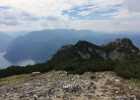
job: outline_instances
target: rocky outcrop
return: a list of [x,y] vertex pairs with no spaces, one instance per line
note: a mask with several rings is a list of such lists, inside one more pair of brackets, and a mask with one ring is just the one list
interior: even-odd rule
[[123,39],[117,39],[117,40],[106,45],[104,47],[107,53],[108,57],[109,58],[114,60],[118,59],[116,60],[122,60],[127,58],[131,58],[133,56],[138,56],[140,52],[139,48],[138,48],[134,45],[130,39],[125,38]]
[[101,72],[93,73],[87,72],[81,75],[79,75],[67,74],[67,72],[59,71],[55,72],[55,71],[35,76],[30,75],[26,76],[25,80],[19,81],[18,83],[10,84],[11,83],[5,84],[1,84],[0,87],[0,100],[139,100],[140,88],[136,87],[130,85],[128,80],[125,80],[117,76],[116,75],[115,73],[111,72]]
[[[132,42],[132,41],[126,38],[122,39],[118,39],[113,42],[111,42],[105,45],[101,46],[96,45],[86,41],[79,41],[74,45],[67,45],[61,48],[50,60],[50,62],[54,65],[58,66],[60,62],[61,67],[63,65],[69,65],[73,63],[74,64],[77,66],[78,61],[82,60],[82,62],[87,61],[93,61],[88,64],[92,64],[89,66],[93,66],[94,65],[94,61],[98,60],[102,61],[103,60],[109,60],[115,61],[113,60],[118,60],[122,61],[130,58],[133,59],[133,57],[139,57],[140,59],[140,52],[139,48],[136,47]],[[80,65],[82,65],[81,62]]]

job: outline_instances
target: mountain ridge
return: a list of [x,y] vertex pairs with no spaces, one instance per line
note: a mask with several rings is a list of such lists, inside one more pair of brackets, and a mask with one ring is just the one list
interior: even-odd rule
[[81,40],[74,44],[66,45],[59,49],[56,53],[48,62],[40,64],[33,65],[22,67],[16,66],[12,66],[5,69],[0,69],[0,99],[10,99],[19,100],[19,99],[23,100],[28,99],[38,100],[43,100],[47,99],[56,100],[56,99],[61,100],[65,98],[75,100],[94,100],[92,99],[101,100],[140,100],[140,86],[139,88],[140,80],[140,49],[135,46],[131,40],[127,38],[118,39],[105,45],[97,45],[90,42]]
[[140,62],[140,49],[136,47],[130,39],[126,38],[121,38],[123,39],[118,39],[109,43],[105,45],[97,45],[87,41],[78,41],[78,42],[74,44],[66,45],[59,49],[58,50],[48,61],[44,63],[40,63],[33,65],[29,65],[24,67],[14,66],[9,67],[6,69],[0,70],[0,77],[4,77],[12,75],[28,73],[30,73],[38,71],[43,73],[46,72],[54,70],[66,71],[70,73],[83,74],[81,73],[88,72],[108,71],[113,71],[117,73],[120,76],[127,78],[136,78],[140,79],[140,66],[139,68]]
[[[83,41],[81,40],[76,43],[77,44],[71,45],[66,45],[64,46],[60,49],[58,51],[54,56],[54,58],[58,56],[62,55],[61,57],[67,56],[67,54],[65,54],[65,52],[67,53],[71,53],[68,55],[73,55],[76,56],[76,55],[82,59],[85,60],[83,59],[87,60],[85,59],[90,59],[90,57],[94,57],[94,55],[97,60],[98,57],[103,59],[106,60],[108,59],[113,60],[120,60],[121,58],[122,55],[125,56],[126,57],[128,58],[128,56],[139,56],[140,50],[140,49],[135,46],[130,39],[126,38],[122,38],[124,39],[116,39],[116,40],[105,45],[101,45],[101,46],[93,44],[93,43],[87,41]],[[116,57],[115,59],[113,56],[116,56]],[[118,54],[118,56],[117,56],[117,52]],[[120,54],[119,53],[121,53],[123,54]],[[70,58],[69,56],[68,58]],[[115,54],[116,52],[116,55]]]
[[94,43],[98,44],[107,43],[114,40],[114,39],[119,38],[127,37],[133,40],[134,40],[137,45],[140,44],[138,40],[138,37],[140,37],[140,35],[128,34],[128,36],[124,34],[120,33],[116,34],[111,34],[95,32],[85,30],[80,31],[72,30],[59,29],[57,30],[49,30],[37,31],[29,33],[14,40],[11,45],[7,51],[7,53],[5,56],[9,61],[15,64],[21,61],[21,62],[28,59],[31,60],[36,61],[34,62],[39,63],[46,62],[57,50],[58,49],[62,46],[66,44],[71,44],[75,43],[79,40],[85,40]]

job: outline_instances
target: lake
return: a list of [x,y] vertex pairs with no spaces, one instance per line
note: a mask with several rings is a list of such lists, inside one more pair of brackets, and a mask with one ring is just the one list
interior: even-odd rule
[[[6,68],[12,65],[13,65],[13,64],[9,62],[9,61],[4,58],[4,55],[7,53],[3,52],[0,52],[0,68]],[[29,59],[24,61],[19,62],[16,64],[14,65],[23,66],[30,65],[34,65],[35,63],[33,60]]]

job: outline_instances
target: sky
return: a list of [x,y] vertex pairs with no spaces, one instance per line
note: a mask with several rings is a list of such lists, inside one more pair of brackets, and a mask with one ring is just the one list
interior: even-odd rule
[[140,5],[140,0],[0,0],[0,32],[12,32],[10,33],[19,32],[27,32],[39,30],[52,29],[60,29],[58,28],[65,29],[87,30],[106,32],[140,32],[140,8],[139,3]]

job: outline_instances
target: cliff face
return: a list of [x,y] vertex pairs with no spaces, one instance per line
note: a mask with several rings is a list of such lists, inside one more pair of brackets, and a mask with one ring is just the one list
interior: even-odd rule
[[43,74],[38,74],[40,73],[35,74],[23,75],[19,76],[15,76],[3,79],[0,80],[0,100],[139,100],[140,98],[140,88],[136,85],[131,85],[133,84],[137,84],[134,82],[129,81],[131,80],[125,80],[122,78],[118,77],[115,73],[111,72],[103,72],[91,73],[87,72],[81,75],[79,75],[67,74],[67,72],[61,71],[53,71]]

